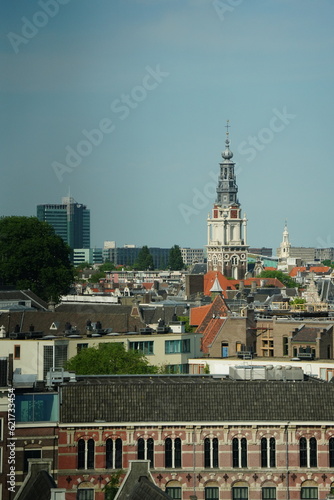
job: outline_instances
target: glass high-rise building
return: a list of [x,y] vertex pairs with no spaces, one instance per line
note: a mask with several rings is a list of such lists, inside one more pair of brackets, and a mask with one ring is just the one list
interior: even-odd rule
[[53,204],[37,205],[37,218],[41,221],[48,222],[54,229],[56,234],[60,236],[72,249],[77,248],[90,248],[90,211],[85,205],[77,203],[72,197],[64,197],[61,204]]

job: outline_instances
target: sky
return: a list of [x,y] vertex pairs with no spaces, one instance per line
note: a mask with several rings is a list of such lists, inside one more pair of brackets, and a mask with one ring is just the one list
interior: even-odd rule
[[128,244],[169,247],[175,244],[185,247],[203,248],[207,243],[207,217],[214,202],[222,152],[225,148],[226,124],[229,119],[230,147],[234,154],[240,203],[248,219],[248,244],[253,247],[279,247],[286,219],[292,246],[334,247],[332,208],[334,177],[332,148],[333,144],[334,0],[28,0],[2,0],[0,7],[1,174],[0,183],[0,215],[35,216],[37,204],[58,203],[68,194],[91,210],[91,246],[102,247],[105,240],[114,240],[119,247]]

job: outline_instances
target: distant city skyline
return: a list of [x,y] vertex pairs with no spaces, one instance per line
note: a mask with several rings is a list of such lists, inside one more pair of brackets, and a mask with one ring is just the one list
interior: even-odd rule
[[201,248],[207,244],[207,216],[215,199],[221,153],[224,149],[226,119],[230,121],[231,149],[234,154],[239,201],[248,219],[248,244],[252,247],[272,247],[274,253],[280,244],[286,218],[292,246],[334,247],[334,229],[329,222],[333,180],[331,141],[333,108],[334,42],[332,34],[333,2],[329,0],[279,0],[225,1],[202,0],[120,0],[92,2],[85,0],[41,0],[34,2],[4,0],[0,7],[2,79],[1,123],[2,139],[1,157],[2,181],[0,185],[1,215],[36,215],[36,205],[55,203],[70,192],[73,197],[91,210],[91,246],[102,247],[105,240],[115,240],[118,246],[128,244],[167,247],[177,244],[183,247]]

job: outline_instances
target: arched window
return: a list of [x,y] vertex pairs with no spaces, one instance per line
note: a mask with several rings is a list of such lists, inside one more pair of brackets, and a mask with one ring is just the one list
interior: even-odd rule
[[166,489],[166,493],[174,500],[181,500],[182,496],[182,489],[180,483],[177,481],[171,481],[167,484]]
[[310,467],[317,467],[317,443],[316,438],[312,437],[309,441],[310,455]]
[[271,437],[270,439],[264,438],[261,439],[261,467],[266,467],[264,468],[271,467],[269,468],[277,466],[276,465],[276,449],[275,438]]
[[144,460],[145,458],[145,442],[143,438],[139,438],[141,439],[138,439],[137,448],[137,456],[138,460]]
[[78,440],[77,459],[77,463],[78,469],[94,469],[94,458],[95,444],[93,439],[90,439],[87,441],[83,439]]
[[329,467],[334,467],[334,439],[332,436],[329,440]]
[[94,489],[88,487],[90,486],[86,483],[83,483],[83,487],[81,483],[79,486],[79,488],[77,491],[76,500],[94,500]]
[[165,467],[170,468],[180,468],[181,466],[181,439],[179,438],[172,439],[170,438],[166,438],[165,443]]
[[232,441],[232,461],[233,467],[238,468],[242,468],[247,467],[247,442],[246,438],[240,438],[242,439],[234,438]]
[[122,468],[122,440],[119,438],[117,438],[115,444],[115,468],[118,469]]
[[317,443],[316,438],[313,437],[309,439],[302,437],[299,442],[300,452],[300,467],[317,467]]
[[87,468],[89,469],[93,469],[94,467],[94,452],[95,444],[93,439],[89,439],[87,443]]
[[114,443],[112,439],[108,438],[106,441],[106,468],[113,468],[113,450],[114,446],[113,445]]
[[218,466],[218,439],[216,438],[205,438],[204,443],[204,467],[207,468],[217,468]]
[[138,441],[137,456],[139,460],[150,460],[150,464],[153,469],[154,466],[154,442],[152,438],[148,438],[147,440],[142,439],[144,438],[139,438]]
[[122,441],[119,437],[115,440],[108,438],[106,441],[106,468],[117,469],[122,469]]
[[300,498],[303,500],[318,500],[318,489],[317,485],[314,481],[310,480],[308,480],[303,483],[302,484]]
[[237,484],[236,482],[232,488],[232,499],[235,500],[248,500],[248,486],[246,486],[247,483],[242,482],[238,482]]

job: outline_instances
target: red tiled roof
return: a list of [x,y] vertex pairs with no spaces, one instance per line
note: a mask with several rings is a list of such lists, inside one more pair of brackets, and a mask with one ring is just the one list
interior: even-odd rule
[[314,267],[310,267],[309,271],[311,272],[320,273],[326,273],[332,268],[325,266],[312,266]]
[[203,336],[205,336],[207,328],[210,322],[214,318],[223,318],[227,316],[229,309],[225,302],[224,298],[220,295],[217,295],[212,303],[208,309],[202,321],[197,328],[196,332],[203,333]]
[[203,306],[191,308],[190,311],[190,325],[195,326],[196,326],[200,325],[206,315],[211,308],[212,304],[208,304]]
[[264,267],[264,270],[267,271],[277,271],[277,268],[275,267]]
[[208,324],[201,340],[201,349],[203,353],[207,353],[211,344],[220,330],[226,318],[222,316],[222,318],[211,318]]
[[154,288],[154,284],[153,282],[149,283],[150,282],[144,282],[146,283],[142,283],[142,287],[146,289],[147,290],[152,290],[150,289]]
[[297,266],[293,268],[289,273],[290,277],[294,277],[297,276],[298,272],[302,272],[306,271],[306,267],[302,266]]
[[235,285],[236,281],[227,279],[222,273],[214,271],[208,271],[204,276],[204,295],[209,296],[211,295],[210,291],[213,285],[216,278],[218,279],[220,285],[223,290],[223,295],[226,299],[227,298],[226,289],[236,290]]
[[[261,278],[250,278],[243,280],[245,286],[251,286],[251,283],[255,281],[257,286],[261,286],[261,283],[264,282],[266,286],[273,286],[279,288],[284,288],[285,286],[281,281],[276,278],[271,278],[263,277]],[[237,281],[234,283],[238,283]]]

